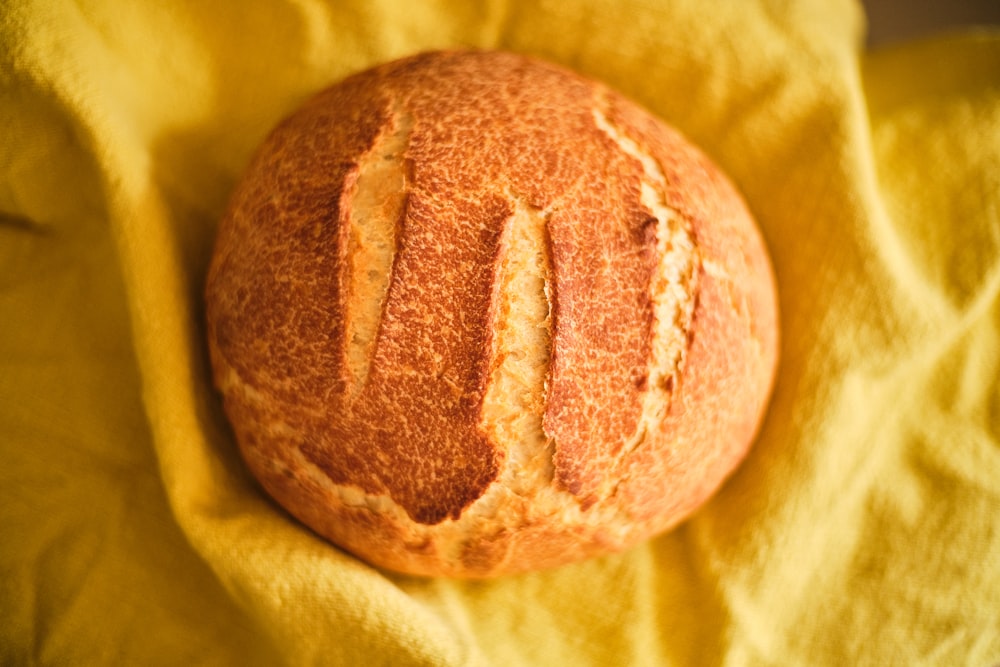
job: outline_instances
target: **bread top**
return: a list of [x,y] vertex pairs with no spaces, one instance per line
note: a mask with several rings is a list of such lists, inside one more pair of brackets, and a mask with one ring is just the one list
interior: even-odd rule
[[[478,516],[502,512],[492,485],[523,499],[556,492],[579,512],[614,504],[626,522],[663,514],[664,467],[711,450],[716,457],[690,466],[730,470],[743,455],[759,422],[774,373],[777,333],[774,285],[765,249],[743,202],[724,176],[683,137],[610,89],[547,63],[498,52],[434,52],[396,61],[353,76],[311,99],[271,134],[238,187],[220,230],[206,289],[209,335],[216,377],[242,448],[267,449],[290,479],[305,470],[331,488],[354,491],[416,530],[458,520],[479,501]],[[705,414],[684,401],[715,406],[714,423],[691,423]],[[701,438],[722,442],[704,449],[683,443]],[[671,508],[700,501],[691,496],[667,503]]]

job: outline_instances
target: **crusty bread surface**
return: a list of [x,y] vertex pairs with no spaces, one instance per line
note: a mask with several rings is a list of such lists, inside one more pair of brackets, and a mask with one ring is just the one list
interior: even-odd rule
[[363,71],[318,94],[276,128],[253,159],[220,226],[206,286],[208,338],[216,383],[245,461],[271,497],[318,534],[376,566],[417,575],[479,577],[544,568],[627,548],[675,525],[705,501],[742,460],[759,426],[771,387],[777,354],[776,290],[764,244],[743,201],[722,173],[681,135],[614,91],[552,64],[504,52],[455,51],[422,54]]

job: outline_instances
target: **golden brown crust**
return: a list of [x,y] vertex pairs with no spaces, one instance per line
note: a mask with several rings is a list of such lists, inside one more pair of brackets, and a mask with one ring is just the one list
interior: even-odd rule
[[436,52],[398,61],[356,75],[316,96],[272,133],[239,185],[220,230],[206,288],[209,341],[217,384],[247,464],[272,496],[314,530],[374,564],[419,575],[481,576],[546,567],[626,547],[678,522],[706,498],[743,457],[761,420],[775,365],[777,325],[773,280],[763,244],[739,196],[718,170],[682,137],[615,93],[557,67],[515,55],[490,52]]

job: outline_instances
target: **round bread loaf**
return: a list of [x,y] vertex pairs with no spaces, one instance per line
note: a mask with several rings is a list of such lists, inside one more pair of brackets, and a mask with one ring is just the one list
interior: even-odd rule
[[318,94],[272,131],[237,188],[220,228],[207,282],[207,324],[214,375],[243,456],[269,495],[314,531],[372,564],[409,574],[481,577],[547,567],[627,548],[678,523],[707,499],[744,457],[762,418],[776,365],[776,291],[765,247],[742,199],[718,169],[676,131],[610,89],[549,63],[500,52],[433,52],[389,63],[357,74]]

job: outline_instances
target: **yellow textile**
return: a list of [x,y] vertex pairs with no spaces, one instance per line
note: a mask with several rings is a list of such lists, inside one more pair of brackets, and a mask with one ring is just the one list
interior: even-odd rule
[[[848,0],[549,0],[535,1],[275,0],[244,3],[9,0],[0,11],[0,664],[77,664],[614,665],[994,665],[1000,656],[1000,32],[962,33],[864,55],[862,9]],[[309,94],[359,68],[416,51],[447,46],[499,47],[546,57],[608,82],[681,129],[724,167],[747,197],[774,256],[782,311],[782,364],[767,423],[748,461],[708,505],[677,530],[625,554],[545,572],[481,583],[406,578],[374,570],[313,536],[263,497],[241,464],[208,377],[200,293],[215,228],[234,182],[268,129]]]

